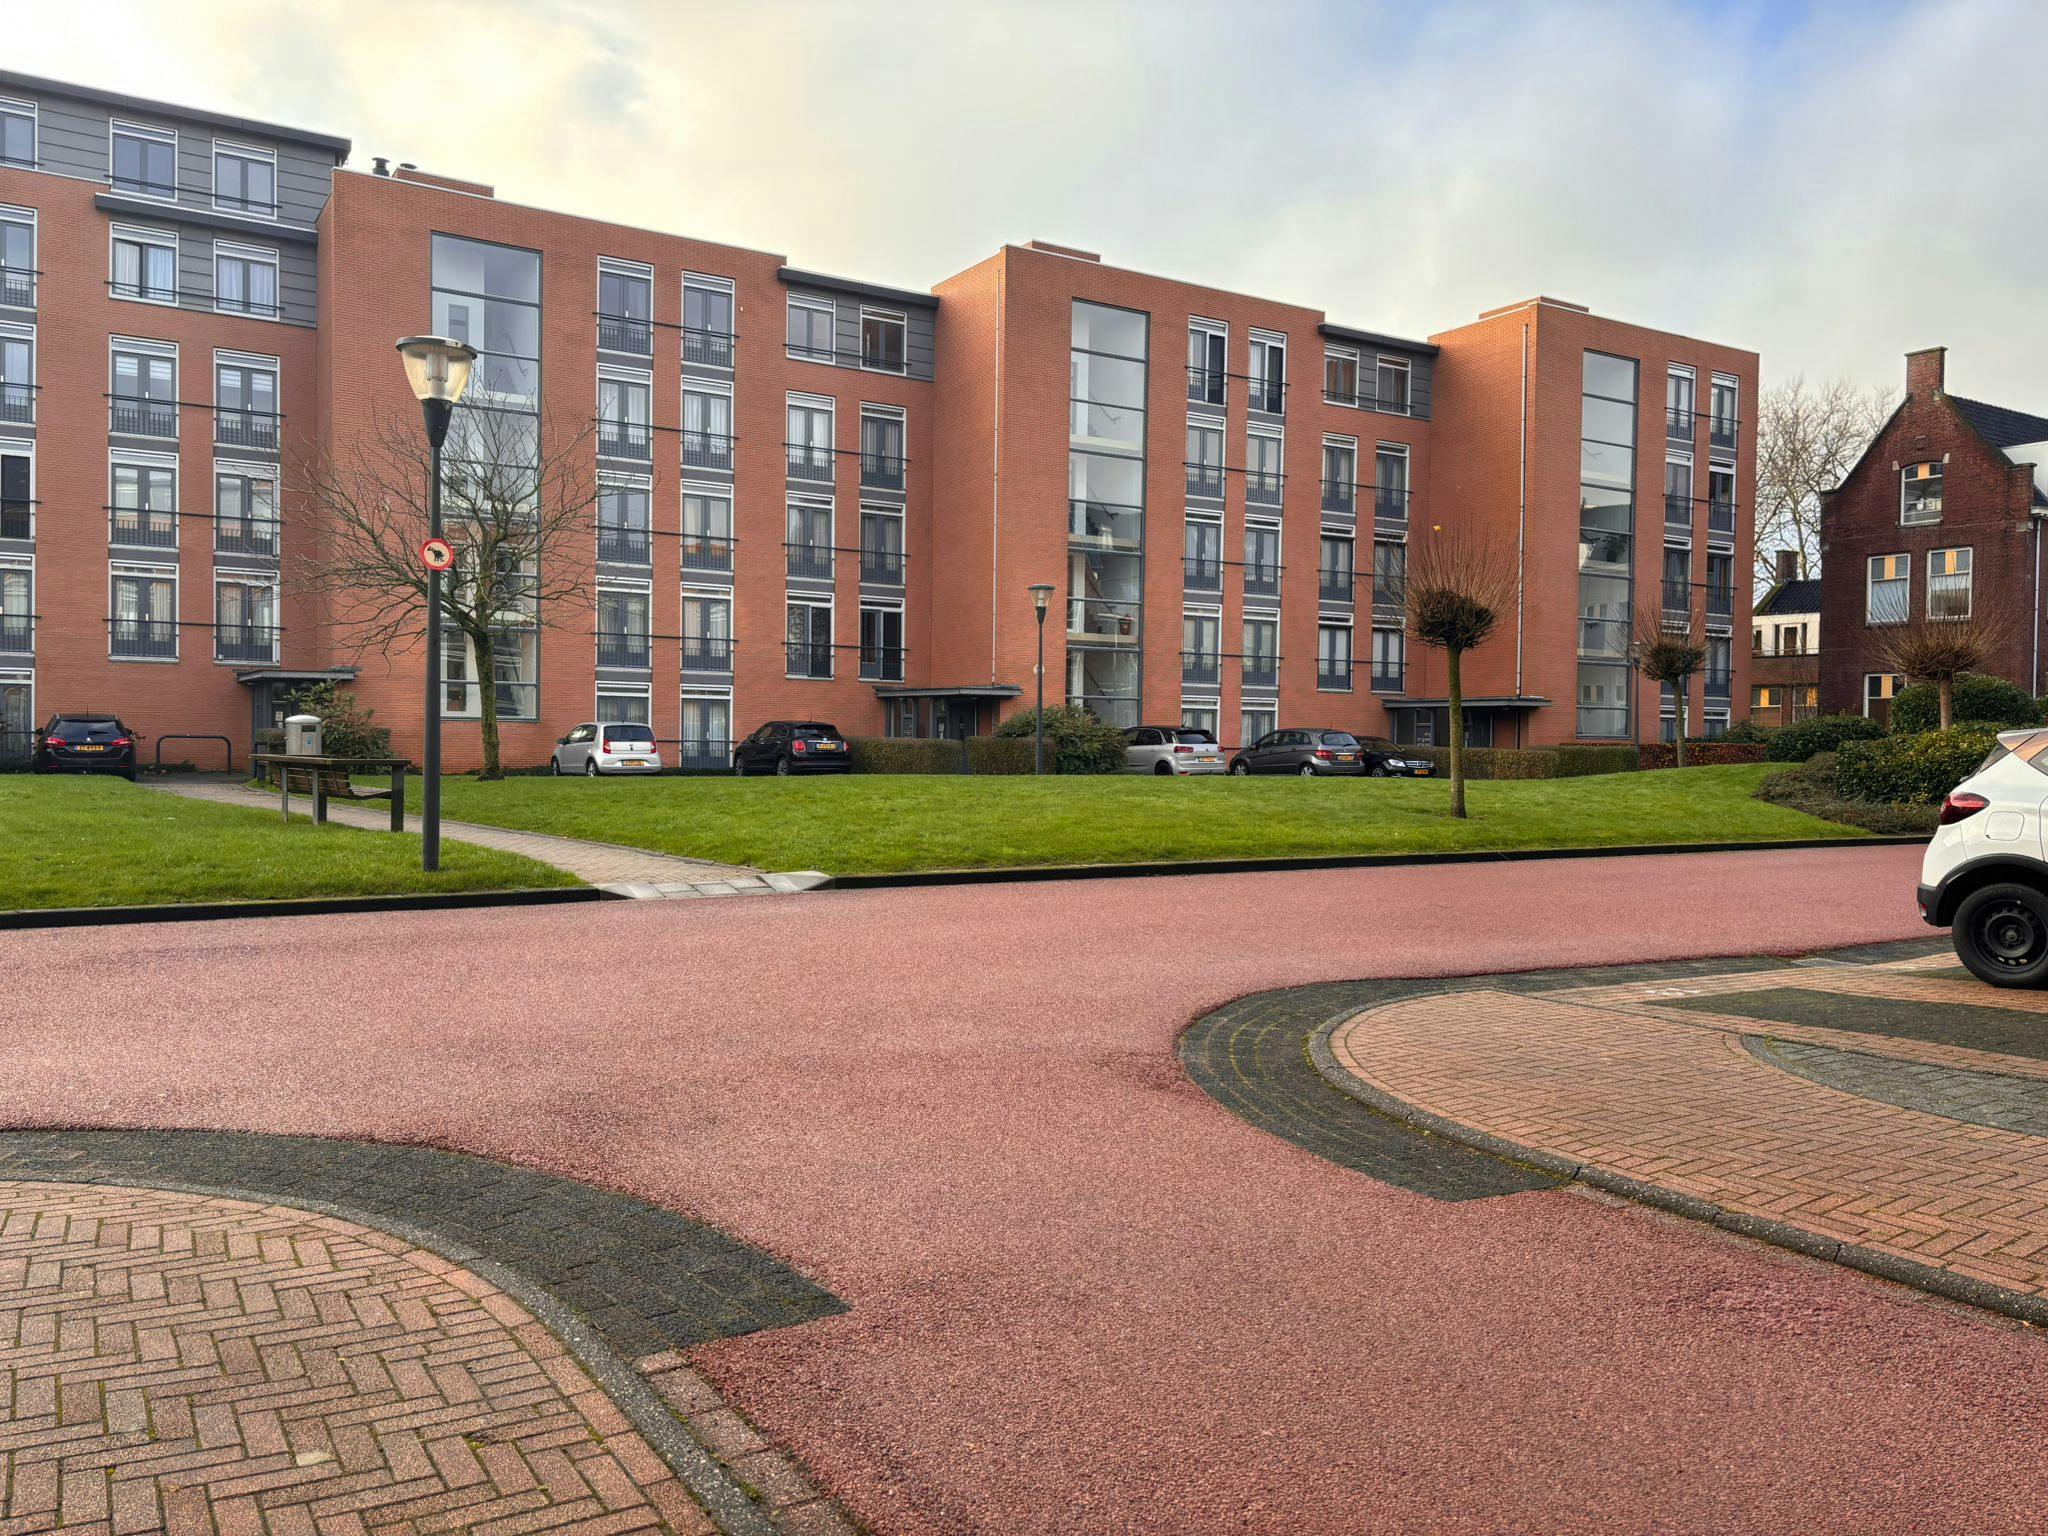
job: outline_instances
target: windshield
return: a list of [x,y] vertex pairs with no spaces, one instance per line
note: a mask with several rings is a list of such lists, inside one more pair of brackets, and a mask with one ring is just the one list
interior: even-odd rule
[[834,726],[817,723],[801,723],[791,727],[794,736],[810,740],[825,739],[835,739],[840,735]]
[[1350,749],[1357,746],[1356,739],[1347,733],[1330,731],[1321,733],[1319,742],[1324,746]]
[[117,722],[111,719],[77,720],[60,720],[49,733],[50,738],[61,741],[88,741],[97,736],[109,736],[117,733]]

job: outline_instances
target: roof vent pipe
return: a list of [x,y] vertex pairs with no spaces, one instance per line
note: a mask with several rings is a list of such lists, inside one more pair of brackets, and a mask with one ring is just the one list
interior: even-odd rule
[[381,177],[388,177],[390,174],[388,157],[373,157],[372,166],[372,174]]

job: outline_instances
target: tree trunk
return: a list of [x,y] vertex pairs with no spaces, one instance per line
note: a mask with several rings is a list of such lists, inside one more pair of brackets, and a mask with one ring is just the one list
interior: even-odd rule
[[1675,767],[1682,768],[1687,765],[1688,703],[1688,690],[1689,678],[1681,678],[1673,685],[1676,705],[1675,714]]
[[470,641],[476,660],[480,707],[480,732],[483,760],[479,778],[488,781],[500,780],[503,776],[500,754],[499,727],[495,692],[494,651],[490,635],[479,638],[471,634]]
[[1449,750],[1451,789],[1451,816],[1462,819],[1466,817],[1464,766],[1464,729],[1461,670],[1462,652],[1456,648],[1448,648],[1447,655]]
[[1939,679],[1937,683],[1939,702],[1939,725],[1942,730],[1948,730],[1953,722],[1954,679],[1951,677]]

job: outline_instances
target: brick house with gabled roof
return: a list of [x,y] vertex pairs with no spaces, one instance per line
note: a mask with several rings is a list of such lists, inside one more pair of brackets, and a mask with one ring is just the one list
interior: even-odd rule
[[1950,395],[1945,387],[1945,348],[1907,353],[1906,395],[1838,488],[1822,496],[1821,707],[1828,712],[1856,712],[1887,719],[1891,696],[1904,684],[1873,657],[1872,628],[1928,614],[1964,617],[1994,603],[2024,617],[1987,670],[2040,695],[2043,685],[2044,605],[2042,527],[2048,508],[2048,417]]

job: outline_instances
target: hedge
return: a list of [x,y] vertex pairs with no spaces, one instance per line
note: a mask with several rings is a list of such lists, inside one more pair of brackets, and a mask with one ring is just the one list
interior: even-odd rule
[[[849,738],[852,772],[880,774],[956,774],[962,771],[963,746],[960,741],[928,738]],[[964,747],[970,771],[975,774],[1012,775],[1033,773],[1033,741],[979,736],[968,738]]]
[[[1056,706],[1044,710],[1044,733],[1048,768],[1063,774],[1093,774],[1121,772],[1127,767],[1127,750],[1122,731],[1081,706]],[[996,737],[1032,741],[1035,735],[1037,712],[1027,710],[1007,717],[997,726]]]
[[1803,720],[1775,731],[1765,745],[1765,759],[1777,762],[1803,762],[1822,752],[1836,752],[1847,742],[1874,740],[1885,735],[1878,723],[1861,715],[1837,714]]
[[[1725,741],[1717,739],[1688,740],[1686,744],[1686,767],[1757,763],[1765,761],[1767,748],[1764,744]],[[1641,767],[1646,770],[1671,768],[1676,766],[1676,751],[1673,743],[1644,743],[1640,748]]]
[[1639,748],[1633,745],[1600,745],[1566,744],[1554,749],[1559,761],[1558,777],[1589,776],[1634,771],[1643,766]]
[[1836,756],[1836,786],[1843,798],[1896,805],[1931,804],[1939,801],[1960,782],[1971,775],[1996,745],[1995,734],[1988,728],[1966,726],[1943,730],[1845,744]]
[[[1980,724],[2005,729],[2042,724],[2041,706],[2026,690],[2004,679],[1976,674],[1963,674],[1953,684],[1953,720],[1958,724]],[[1912,735],[1939,729],[1939,691],[1934,683],[1916,683],[1900,691],[1892,701],[1889,729],[1893,735]]]
[[1936,828],[1937,811],[1933,805],[1898,805],[1843,798],[1837,783],[1837,754],[1824,752],[1803,763],[1767,775],[1754,793],[1757,799],[1795,809],[1820,818],[1882,834],[1931,834]]

